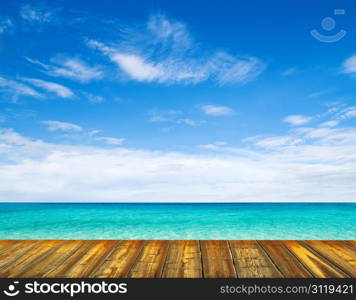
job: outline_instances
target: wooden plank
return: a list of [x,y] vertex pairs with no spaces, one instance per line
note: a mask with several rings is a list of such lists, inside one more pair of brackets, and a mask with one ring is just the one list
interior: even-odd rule
[[228,241],[224,240],[207,240],[200,242],[202,255],[203,267],[203,276],[207,278],[233,278],[237,277],[235,267],[234,267],[232,255],[229,246]]
[[44,273],[42,277],[50,278],[53,277],[57,277],[59,278],[66,277],[66,273],[73,268],[73,267],[90,249],[95,243],[97,241],[89,240],[81,240],[80,243],[79,249],[72,255],[63,260],[62,263],[57,265],[56,268],[52,268],[46,272]]
[[289,278],[309,278],[313,277],[311,273],[305,268],[295,256],[290,253],[281,241],[268,241],[259,241],[258,242],[266,252],[272,260],[279,270],[284,277]]
[[284,245],[294,254],[315,277],[322,278],[342,278],[347,277],[347,275],[329,262],[307,248],[297,241],[284,241]]
[[24,241],[22,240],[1,240],[0,243],[0,255],[14,248],[18,245]]
[[256,241],[232,240],[230,243],[233,258],[238,277],[245,278],[275,278],[282,277],[282,275],[263,250]]
[[102,240],[98,241],[95,241],[93,245],[89,248],[87,252],[74,263],[70,269],[65,272],[64,276],[68,278],[89,277],[93,277],[92,273],[96,274],[95,273],[96,269],[100,267],[102,262],[104,262],[107,257],[114,249],[118,245],[118,241],[110,240]]
[[118,246],[105,261],[101,266],[95,273],[94,277],[101,278],[120,278],[125,277],[132,266],[134,261],[136,260],[145,242],[141,240],[126,240],[121,242]]
[[82,243],[78,240],[69,240],[67,241],[61,241],[59,247],[54,251],[42,259],[43,260],[38,261],[29,268],[20,273],[19,273],[17,277],[27,277],[38,278],[42,277],[47,273],[54,269],[55,269],[76,252],[80,247]]
[[169,246],[169,250],[164,268],[162,277],[169,278],[201,278],[202,276],[201,254],[200,251],[199,242],[192,240],[183,240],[181,241],[171,241]]
[[146,243],[141,252],[137,260],[129,272],[127,277],[138,278],[154,278],[161,277],[164,264],[167,253],[168,247],[168,241],[158,240],[151,240]]
[[304,241],[305,244],[310,247],[330,261],[342,270],[351,277],[356,277],[356,252],[342,242],[334,241]]
[[356,241],[354,240],[346,240],[348,241],[343,241],[349,244],[350,245],[355,248],[356,251]]
[[5,270],[13,264],[16,264],[19,259],[27,253],[27,252],[37,248],[40,244],[40,241],[26,240],[19,243],[14,244],[14,246],[3,252],[0,256],[0,277],[1,275],[2,270]]
[[39,243],[38,247],[35,247],[30,249],[20,257],[15,262],[8,266],[1,269],[0,273],[0,277],[19,277],[19,274],[29,269],[34,264],[38,261],[45,257],[52,252],[56,250],[56,248],[61,242],[57,240],[46,240]]

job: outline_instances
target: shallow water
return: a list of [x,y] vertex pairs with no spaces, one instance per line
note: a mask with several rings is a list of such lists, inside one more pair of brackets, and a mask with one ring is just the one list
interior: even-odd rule
[[356,203],[271,203],[199,204],[184,203],[166,204],[86,203],[82,204],[66,203],[57,204],[43,203],[0,203],[0,239],[351,239],[356,240]]

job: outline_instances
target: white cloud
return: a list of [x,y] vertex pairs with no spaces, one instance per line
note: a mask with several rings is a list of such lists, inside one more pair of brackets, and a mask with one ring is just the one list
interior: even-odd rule
[[[149,111],[149,122],[158,123],[170,122],[171,123],[182,124],[190,126],[197,126],[201,125],[204,121],[200,121],[182,117],[183,113],[182,111],[176,110],[170,109],[172,110],[159,110],[155,109]],[[172,128],[164,128],[163,131],[166,132]]]
[[29,22],[32,23],[48,23],[52,21],[53,21],[54,17],[53,13],[45,8],[37,7],[27,4],[24,5],[20,7],[20,15],[24,20]]
[[71,123],[64,122],[51,120],[48,120],[40,122],[46,125],[47,125],[47,129],[50,131],[74,131],[79,132],[83,130],[81,126]]
[[71,98],[75,95],[74,94],[70,89],[64,86],[57,83],[45,81],[43,80],[31,78],[23,78],[23,80],[30,83],[35,86],[43,89],[50,92],[54,93],[58,96],[62,98]]
[[235,113],[234,110],[228,107],[224,106],[206,105],[205,105],[201,107],[201,109],[205,114],[213,116],[229,116],[234,114]]
[[335,120],[330,120],[332,121],[327,121],[320,124],[321,127],[334,127],[338,125],[339,123],[339,121]]
[[10,18],[6,17],[1,17],[0,15],[0,34],[4,33],[10,30],[14,26],[13,23]]
[[281,147],[272,150],[247,150],[240,148],[226,152],[223,144],[211,154],[137,150],[118,147],[109,148],[100,146],[92,147],[77,145],[52,144],[28,138],[8,129],[0,129],[0,152],[2,157],[0,172],[0,201],[90,201],[103,202],[107,201],[120,202],[144,201],[231,202],[267,201],[272,202],[288,201],[327,202],[354,201],[356,194],[356,129],[339,128],[325,132],[318,138],[309,139],[307,135],[319,129],[311,128],[297,136],[310,142],[297,144],[292,147]]
[[121,145],[125,140],[124,138],[120,138],[106,137],[100,137],[95,139],[99,141],[104,141],[106,143],[110,145]]
[[356,73],[356,54],[347,59],[343,62],[342,69],[343,73],[351,74],[352,73]]
[[160,110],[154,109],[149,111],[149,121],[152,122],[175,122],[183,113],[182,111],[170,109],[171,110]]
[[150,16],[149,21],[138,30],[131,28],[126,28],[119,45],[111,46],[107,44],[93,40],[88,41],[89,46],[99,50],[118,66],[122,73],[131,79],[141,82],[154,82],[170,84],[195,84],[209,79],[214,80],[219,84],[244,84],[258,77],[263,70],[265,66],[259,59],[249,56],[245,56],[237,57],[222,51],[217,51],[210,53],[205,53],[199,50],[198,46],[191,37],[186,25],[181,22],[171,20],[161,14]]
[[280,74],[283,76],[289,76],[294,74],[297,73],[297,69],[294,67],[290,68],[289,68],[285,70]]
[[260,147],[270,149],[287,146],[294,146],[302,142],[302,139],[293,137],[294,136],[282,136],[278,137],[275,137],[265,138],[258,141],[254,143],[254,145]]
[[51,64],[46,64],[37,60],[32,59],[27,57],[24,58],[31,63],[38,65],[42,68],[43,72],[50,76],[57,77],[62,77],[67,78],[81,82],[86,83],[91,81],[100,79],[105,75],[99,66],[91,66],[79,58],[68,57],[64,56],[56,56],[51,59]]
[[308,116],[298,115],[291,115],[286,117],[282,120],[285,122],[295,126],[303,125],[309,123],[313,118]]
[[105,101],[104,97],[100,96],[85,92],[84,94],[83,92],[84,97],[88,99],[90,101],[88,102],[95,103],[101,103]]
[[38,92],[36,90],[29,86],[14,80],[7,79],[3,77],[0,77],[0,90],[4,92],[7,98],[8,96],[10,100],[16,102],[20,96],[28,96],[36,98],[40,98],[44,97]]

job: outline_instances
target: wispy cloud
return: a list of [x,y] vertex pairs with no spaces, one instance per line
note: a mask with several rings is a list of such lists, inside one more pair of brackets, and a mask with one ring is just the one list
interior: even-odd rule
[[42,121],[41,123],[46,125],[48,130],[51,131],[73,131],[78,132],[83,131],[83,128],[78,125],[71,123],[58,121],[50,120],[45,120],[47,121]]
[[356,73],[356,54],[347,59],[343,62],[342,69],[343,73],[349,74],[353,74]]
[[219,84],[243,84],[248,82],[257,78],[264,69],[265,65],[257,58],[249,56],[235,56],[222,51],[216,51],[212,53],[202,53],[197,45],[194,41],[185,24],[181,22],[168,19],[165,15],[158,14],[151,16],[146,24],[139,26],[140,30],[130,28],[126,28],[125,33],[118,45],[112,45],[94,40],[89,40],[87,44],[91,47],[99,50],[118,66],[122,73],[131,79],[141,82],[155,82],[169,84],[195,84],[209,79],[213,80]]
[[308,116],[300,115],[289,115],[283,119],[283,121],[290,124],[294,126],[298,126],[306,124],[310,122],[313,118]]
[[99,66],[91,66],[79,58],[68,57],[64,56],[55,56],[50,60],[52,64],[48,64],[26,57],[25,58],[26,60],[41,67],[43,72],[50,76],[57,77],[62,77],[72,79],[80,82],[85,83],[95,80],[101,79],[104,74]]
[[70,98],[74,96],[74,93],[68,88],[64,86],[57,83],[45,81],[43,80],[31,78],[23,78],[23,80],[35,86],[43,89],[49,92],[51,92],[62,98]]
[[284,76],[289,76],[293,75],[297,73],[297,68],[293,67],[291,68],[289,68],[283,71],[282,71],[281,75]]
[[101,96],[92,94],[90,93],[84,92],[83,94],[85,98],[89,100],[90,103],[96,104],[101,103],[105,101],[105,98]]
[[15,80],[11,80],[3,77],[0,77],[0,90],[5,93],[4,94],[6,98],[7,97],[12,101],[16,102],[20,96],[28,96],[36,98],[41,98],[44,96],[31,87]]
[[26,4],[21,6],[20,11],[20,15],[24,20],[29,22],[33,24],[36,23],[47,23],[52,22],[55,18],[55,17],[52,11],[43,7],[35,6],[28,4]]
[[99,137],[95,139],[99,141],[103,141],[107,144],[112,145],[121,145],[125,140],[124,138],[120,138],[106,137]]
[[149,122],[158,123],[169,122],[171,123],[182,124],[190,126],[198,126],[202,124],[203,122],[184,117],[183,116],[183,112],[178,110],[159,110],[155,109],[149,111]]
[[233,109],[225,106],[207,105],[205,105],[201,107],[201,109],[206,115],[217,116],[230,116],[234,114],[235,113]]
[[10,30],[14,27],[14,25],[11,19],[7,17],[1,17],[0,15],[0,34],[4,33]]

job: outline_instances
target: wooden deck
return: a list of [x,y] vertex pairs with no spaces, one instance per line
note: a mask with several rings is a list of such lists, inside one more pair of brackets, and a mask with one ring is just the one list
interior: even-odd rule
[[155,278],[159,277],[172,278],[233,278],[237,277],[253,278],[266,277],[270,278],[285,277],[318,277],[322,278],[351,277],[356,277],[356,241],[274,241],[208,240],[204,241],[190,240],[169,241],[150,240],[146,241],[138,240],[22,240],[0,240],[0,277],[58,277],[73,278],[77,277],[112,278]]

